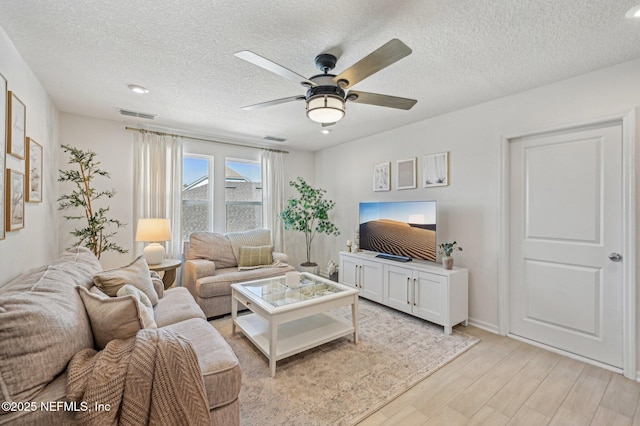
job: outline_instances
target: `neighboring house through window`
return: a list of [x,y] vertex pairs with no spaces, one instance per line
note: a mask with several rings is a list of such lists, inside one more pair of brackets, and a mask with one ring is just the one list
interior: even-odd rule
[[183,157],[183,178],[182,201],[182,235],[183,241],[188,240],[191,233],[197,231],[210,231],[213,227],[213,187],[209,183],[213,176],[213,157],[200,155],[185,155]]
[[184,154],[183,159],[182,220],[182,240],[188,240],[190,233],[197,231],[214,231],[214,215],[224,215],[226,228],[215,232],[234,232],[262,227],[262,199],[261,164],[255,161],[225,158],[224,207],[214,204],[214,190],[223,190],[214,180],[214,156]]
[[260,228],[262,227],[262,187],[261,164],[257,162],[246,161],[226,158],[225,181],[226,228],[226,232],[234,232]]

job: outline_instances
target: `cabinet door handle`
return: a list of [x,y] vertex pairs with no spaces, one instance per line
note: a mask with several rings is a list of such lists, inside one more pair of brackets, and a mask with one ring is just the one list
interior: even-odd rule
[[407,298],[407,304],[411,305],[410,298],[410,292],[409,294],[410,286],[410,279],[411,278],[407,277],[407,292],[406,290]]
[[413,282],[414,280],[414,292],[413,296],[414,302],[414,306],[417,306],[416,300],[417,298],[417,287],[416,285],[417,281],[414,277]]

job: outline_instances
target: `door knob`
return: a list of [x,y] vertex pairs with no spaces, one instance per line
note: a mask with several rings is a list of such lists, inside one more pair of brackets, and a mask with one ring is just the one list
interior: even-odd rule
[[614,262],[619,262],[622,260],[622,256],[618,253],[614,253],[616,252],[609,254],[609,259]]

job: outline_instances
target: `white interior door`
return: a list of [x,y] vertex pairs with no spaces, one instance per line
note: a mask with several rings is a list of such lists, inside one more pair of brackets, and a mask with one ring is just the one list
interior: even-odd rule
[[621,260],[615,258],[615,253],[623,254],[622,219],[622,126],[609,126],[600,128],[513,140],[510,144],[510,333],[619,368],[623,366],[623,334],[622,311],[623,270]]

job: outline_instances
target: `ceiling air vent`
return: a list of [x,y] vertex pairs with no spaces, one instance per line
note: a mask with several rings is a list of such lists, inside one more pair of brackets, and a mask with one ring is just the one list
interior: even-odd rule
[[267,141],[269,141],[281,143],[286,141],[286,139],[277,137],[269,136],[265,136],[263,139]]
[[156,118],[156,114],[145,113],[141,112],[130,111],[130,110],[119,109],[120,114],[126,116],[134,117],[152,120]]

